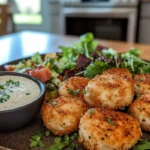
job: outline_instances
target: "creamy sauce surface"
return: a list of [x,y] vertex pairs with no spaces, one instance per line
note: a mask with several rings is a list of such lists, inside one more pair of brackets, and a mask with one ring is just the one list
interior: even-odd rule
[[33,81],[29,79],[24,77],[16,76],[4,75],[6,76],[0,76],[0,111],[13,109],[18,107],[23,106],[33,101],[37,98],[39,97],[40,93],[40,89],[38,85]]

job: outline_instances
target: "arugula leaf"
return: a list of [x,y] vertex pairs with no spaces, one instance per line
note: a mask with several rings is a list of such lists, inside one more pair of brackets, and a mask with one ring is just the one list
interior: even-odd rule
[[146,73],[150,73],[150,63],[147,62],[136,56],[131,54],[128,52],[126,53],[122,53],[121,56],[121,61],[122,59],[121,65],[120,67],[128,69],[132,74],[136,74],[139,73],[137,74],[141,73],[145,74]]
[[118,55],[116,51],[111,48],[107,49],[102,50],[103,57],[104,56],[107,58],[113,58],[113,57]]
[[93,52],[97,51],[98,42],[96,41],[94,41],[94,35],[91,33],[86,33],[88,34],[81,35],[80,38],[80,42],[75,44],[71,47],[66,47],[62,46],[58,47],[62,50],[62,56],[60,60],[64,70],[67,69],[71,69],[75,68],[79,55],[84,54],[87,58],[92,59],[93,59],[92,54]]
[[83,35],[80,36],[80,38],[81,42],[79,44],[75,45],[76,49],[80,49],[78,50],[82,51],[82,54],[85,54],[86,57],[92,59],[93,59],[92,53],[97,51],[98,53],[97,48],[97,46],[100,44],[96,41],[94,41],[94,35],[93,34],[89,32],[90,33],[87,33]]
[[146,65],[143,65],[140,67],[138,69],[141,74],[146,74],[150,73],[150,63]]
[[133,48],[131,49],[130,49],[128,53],[129,53],[135,56],[139,57],[140,55],[140,50]]
[[87,67],[86,68],[85,73],[84,71],[84,76],[87,77],[92,78],[98,74],[102,74],[102,72],[108,69],[109,69],[108,63],[99,61],[98,60],[96,61],[93,63],[93,62]]

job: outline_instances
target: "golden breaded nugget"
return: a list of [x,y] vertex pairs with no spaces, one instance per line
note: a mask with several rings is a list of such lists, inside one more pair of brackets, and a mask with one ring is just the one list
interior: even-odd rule
[[78,94],[75,96],[83,97],[84,93],[83,95],[83,91],[86,85],[88,84],[89,80],[88,78],[80,77],[73,77],[69,78],[70,79],[63,81],[65,82],[60,83],[59,88],[59,95],[64,96],[69,96],[71,95],[69,91],[70,90],[74,91],[79,90],[79,94]]
[[80,119],[84,114],[87,110],[88,108],[87,104],[77,97],[69,97],[61,96],[57,98],[48,103],[43,104],[42,109],[42,117],[44,124],[46,127],[46,128],[50,130],[53,134],[61,136],[67,134],[69,134],[73,132],[78,130],[78,127]]
[[133,100],[134,93],[133,88],[133,82],[131,73],[128,70],[120,68],[114,68],[106,71],[101,75],[97,75],[96,77],[89,81],[89,82],[85,89],[86,89],[86,93],[84,96],[85,101],[91,106],[94,107],[101,107],[101,106],[106,108],[113,109],[115,110],[120,109],[125,106],[128,106]]
[[136,94],[138,95],[142,95],[144,93],[148,93],[149,92],[150,94],[150,74],[137,74],[139,75],[135,75],[134,80],[134,89]]
[[146,131],[150,131],[150,93],[146,93],[144,94],[140,97],[135,100],[130,106],[129,109],[129,113],[134,117],[139,120],[140,124],[142,129]]
[[126,150],[130,149],[134,145],[135,145],[141,136],[141,129],[138,120],[127,114],[103,108],[93,108],[88,110],[82,118],[81,118],[79,126],[79,142],[83,144],[86,149],[91,150]]

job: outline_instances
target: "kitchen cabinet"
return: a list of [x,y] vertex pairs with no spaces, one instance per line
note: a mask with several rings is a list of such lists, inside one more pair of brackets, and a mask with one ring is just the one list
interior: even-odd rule
[[50,32],[52,33],[59,34],[60,32],[60,26],[61,16],[60,18],[61,10],[61,6],[59,0],[50,0],[49,3],[49,11],[50,21],[49,19],[50,23]]
[[150,44],[150,1],[143,1],[141,4],[141,11],[140,15],[139,28],[139,34],[138,41],[141,43]]
[[142,18],[144,19],[140,19],[140,23],[139,38],[139,42],[141,43],[150,44],[150,19],[146,19]]

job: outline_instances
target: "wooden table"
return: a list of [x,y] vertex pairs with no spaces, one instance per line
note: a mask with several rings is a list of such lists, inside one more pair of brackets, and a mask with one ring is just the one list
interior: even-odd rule
[[[69,46],[78,41],[80,39],[76,37],[62,36],[45,33],[38,32],[24,31],[25,32],[20,32],[15,34],[11,34],[0,38],[0,52],[1,50],[0,59],[0,65],[1,65],[10,61],[30,56],[34,53],[38,52],[42,54],[54,52],[58,52],[59,51],[58,46],[62,45],[65,46]],[[29,143],[30,145],[30,140],[31,136],[35,134],[35,132],[39,131],[44,133],[46,129],[45,128],[43,124],[39,113],[36,117],[30,124],[23,128],[14,132],[6,133],[0,133],[0,146],[8,147],[9,148],[16,150],[30,150]],[[109,47],[111,47],[120,52],[126,51],[130,49],[131,47],[135,47],[141,50],[141,57],[145,59],[150,60],[150,45],[130,44],[129,43],[117,42],[101,40],[99,40],[102,45]],[[52,139],[47,137],[44,141],[46,145],[50,145],[52,141]],[[35,148],[32,150],[43,150],[40,148]],[[15,117],[14,120],[15,122]]]
[[[65,46],[69,46],[73,44],[74,43],[79,41],[79,37],[63,36],[57,35],[40,32],[26,31],[22,31],[24,32],[19,32],[17,33],[4,36],[0,37],[0,52],[1,50],[0,59],[0,65],[7,63],[7,62],[21,58],[28,57],[34,54],[34,53],[38,52],[41,54],[56,52],[60,51],[58,47],[61,45]],[[141,50],[141,57],[144,59],[150,60],[150,45],[133,44],[131,43],[119,42],[113,41],[99,40],[100,43],[104,46],[111,47],[120,52],[128,51],[130,48],[135,47]]]

